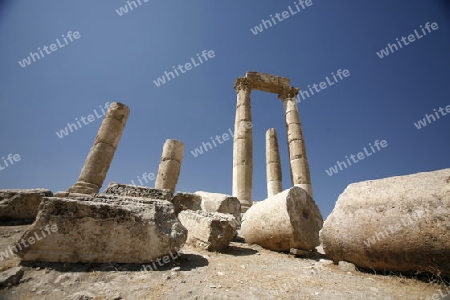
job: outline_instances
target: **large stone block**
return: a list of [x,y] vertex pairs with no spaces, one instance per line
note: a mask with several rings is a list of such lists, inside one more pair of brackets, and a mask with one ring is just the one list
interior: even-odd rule
[[180,212],[178,216],[179,220],[188,230],[188,235],[186,243],[210,251],[218,251],[222,250],[228,246],[232,239],[236,236],[238,224],[237,220],[232,215],[219,213],[210,213],[206,212],[185,210]]
[[240,224],[241,218],[241,203],[237,198],[230,195],[223,194],[217,193],[213,193],[201,191],[198,191],[194,193],[201,197],[201,209],[206,212],[216,212],[233,215]]
[[27,220],[31,221],[34,220],[37,214],[39,206],[44,197],[49,197],[53,196],[52,191],[45,189],[7,189],[3,190],[0,190],[0,221],[9,220]]
[[249,244],[258,244],[267,249],[279,251],[288,251],[292,248],[306,250],[312,250],[319,245],[319,232],[323,224],[323,219],[319,209],[307,192],[299,187],[293,187],[284,191],[254,205],[244,214],[241,226],[241,234]]
[[169,190],[165,189],[158,189],[132,185],[126,184],[122,184],[111,182],[108,186],[103,193],[107,195],[112,195],[128,197],[138,197],[154,199],[171,201],[173,193]]
[[108,196],[98,196],[97,198],[89,197],[79,197],[75,199],[44,198],[35,222],[22,236],[14,247],[18,250],[18,255],[25,261],[61,262],[74,263],[141,263],[153,261],[179,249],[186,240],[187,232],[176,217],[171,203],[167,201],[142,198],[133,198]]
[[283,92],[283,87],[290,87],[290,80],[287,78],[259,72],[250,72],[250,71],[246,73],[246,77],[249,81],[252,89],[260,90],[266,92],[280,94]]
[[178,193],[172,198],[171,202],[173,203],[175,212],[178,215],[180,211],[186,210],[190,210],[194,211],[201,210],[201,204],[202,200],[201,196],[195,194],[189,193]]
[[450,274],[450,168],[438,171],[419,173],[410,175],[393,177],[350,184],[339,197],[334,209],[325,222],[320,235],[326,255],[336,262],[342,260],[349,261],[362,268],[403,272],[428,271],[435,273]]

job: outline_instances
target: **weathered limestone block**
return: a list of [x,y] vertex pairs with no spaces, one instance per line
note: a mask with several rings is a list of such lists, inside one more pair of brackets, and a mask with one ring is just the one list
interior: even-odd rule
[[[171,203],[167,201],[142,198],[107,196],[89,197],[80,197],[76,199],[44,198],[35,223],[24,233],[15,246],[19,251],[18,255],[25,261],[61,262],[74,263],[140,263],[149,262],[180,249],[187,237],[187,231],[176,217]],[[46,228],[51,228],[51,232],[45,233]],[[34,243],[30,240],[35,238]],[[25,246],[22,241],[26,242]]]
[[253,206],[244,214],[241,226],[241,234],[249,244],[258,244],[267,249],[279,251],[288,251],[292,248],[304,250],[312,250],[319,245],[319,232],[323,224],[322,216],[318,207],[306,191],[299,187],[292,187]]
[[186,210],[190,210],[194,211],[201,210],[201,206],[202,198],[198,195],[191,193],[178,193],[172,198],[171,202],[173,203],[175,212],[178,215],[180,211]]
[[194,193],[201,197],[201,209],[206,212],[216,212],[233,215],[240,224],[241,218],[241,204],[239,200],[235,197],[229,195],[217,193],[213,193],[201,191],[198,191]]
[[105,190],[103,194],[108,195],[112,195],[128,197],[138,197],[154,199],[171,201],[173,194],[170,190],[158,189],[131,185],[127,184],[123,184],[111,182]]
[[37,214],[39,206],[44,197],[49,197],[53,196],[52,191],[45,189],[6,189],[4,190],[0,190],[0,220],[27,220],[31,221],[34,220]]
[[163,147],[163,150],[158,170],[158,173],[155,182],[155,188],[160,189],[167,189],[174,192],[179,178],[184,152],[184,144],[180,141],[171,139],[167,139]]
[[450,274],[450,168],[436,171],[420,173],[410,175],[393,177],[350,184],[339,197],[334,209],[325,222],[320,235],[326,255],[335,261],[345,260],[363,268],[404,272],[417,271],[429,271],[435,273]]
[[287,78],[264,73],[256,72],[250,72],[250,71],[246,73],[246,77],[251,84],[251,88],[253,89],[271,93],[280,94],[283,90],[284,87],[290,87],[290,80]]
[[186,210],[180,212],[178,216],[179,220],[188,230],[188,235],[186,243],[210,251],[220,251],[227,247],[236,234],[237,232],[238,222],[232,215],[219,213],[212,213],[197,211]]

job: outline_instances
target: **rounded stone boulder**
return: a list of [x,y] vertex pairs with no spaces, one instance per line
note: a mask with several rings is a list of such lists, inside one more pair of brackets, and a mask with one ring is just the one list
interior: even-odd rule
[[407,273],[419,271],[440,274],[450,274],[450,169],[393,177],[350,184],[339,197],[334,209],[325,222],[320,236],[326,255],[336,262],[344,260],[366,269],[394,271]]
[[312,250],[319,245],[319,232],[323,224],[323,219],[319,209],[315,203],[306,191],[299,187],[295,186],[260,202],[257,202],[244,214],[241,229],[241,234],[245,239],[246,243],[253,244],[257,244],[267,249],[278,251],[287,251],[292,248],[304,250]]

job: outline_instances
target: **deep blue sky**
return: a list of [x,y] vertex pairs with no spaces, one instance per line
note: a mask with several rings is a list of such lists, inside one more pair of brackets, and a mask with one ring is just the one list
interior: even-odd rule
[[[75,182],[100,125],[100,118],[61,139],[55,133],[82,116],[87,116],[107,102],[118,101],[130,106],[131,114],[104,185],[111,181],[128,183],[145,173],[156,173],[164,141],[170,137],[185,142],[185,154],[177,190],[193,192],[199,190],[231,194],[233,142],[228,141],[196,158],[190,152],[216,135],[221,135],[234,127],[236,96],[233,86],[234,80],[248,71],[258,71],[290,78],[291,84],[304,90],[340,69],[348,69],[351,75],[299,104],[315,198],[325,218],[331,211],[339,194],[352,182],[440,169],[450,167],[450,114],[419,130],[412,124],[440,107],[450,106],[450,5],[445,0],[313,1],[313,5],[257,35],[249,31],[263,19],[294,6],[294,1],[150,1],[120,17],[115,10],[127,3],[122,0],[96,1],[32,1],[14,0],[0,3],[0,99],[2,108],[0,122],[0,157],[18,153],[22,159],[0,172],[0,188],[48,188],[54,191],[65,190]],[[275,94],[252,92],[254,148],[254,200],[266,198],[265,147],[265,131],[272,126],[278,130],[283,171],[283,189],[290,186],[283,107]],[[184,64],[203,50],[214,50],[214,58],[159,87],[152,82],[176,65]],[[438,22],[439,29],[381,59],[375,54],[397,38],[411,34],[427,22]],[[389,146],[331,177],[324,171],[351,154],[356,154],[378,139],[387,141]],[[39,47],[48,46],[69,31],[78,31],[82,37],[24,68],[17,63]]]

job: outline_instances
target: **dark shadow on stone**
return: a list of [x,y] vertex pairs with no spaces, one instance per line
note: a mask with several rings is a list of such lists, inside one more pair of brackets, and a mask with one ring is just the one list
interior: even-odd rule
[[258,251],[253,249],[248,248],[244,248],[236,246],[228,246],[227,248],[220,252],[220,253],[228,255],[239,256],[243,256],[254,255],[259,252]]
[[202,267],[208,266],[209,264],[208,260],[202,256],[201,255],[193,254],[182,254],[179,260],[180,261],[180,265],[181,271],[190,271],[197,268]]
[[15,219],[1,219],[0,222],[0,226],[15,226],[26,225],[30,225],[36,220],[34,219],[17,220]]
[[171,259],[169,263],[164,264],[162,260],[151,262],[147,262],[139,264],[111,263],[61,263],[39,262],[31,262],[21,261],[20,266],[36,269],[37,268],[54,270],[60,272],[91,272],[95,271],[104,272],[117,272],[156,271],[167,271],[180,266],[180,270],[187,271],[200,267],[207,266],[208,262],[205,258],[199,255],[189,254],[181,254],[181,256],[176,256],[176,259]]

